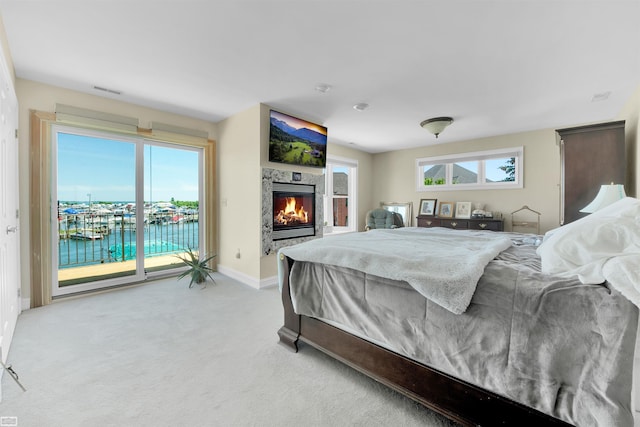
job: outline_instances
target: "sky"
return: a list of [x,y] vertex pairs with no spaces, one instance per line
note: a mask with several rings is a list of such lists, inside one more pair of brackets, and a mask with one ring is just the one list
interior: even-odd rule
[[[58,147],[57,188],[59,201],[71,201],[88,203],[90,197],[92,202],[104,201],[109,202],[135,201],[135,142],[120,141],[59,132],[57,141]],[[170,201],[172,199],[184,201],[198,201],[198,152],[183,149],[160,146],[152,146],[145,144],[145,186],[144,197],[146,202]]]
[[327,128],[323,126],[316,124],[297,118],[275,111],[271,109],[271,116],[286,123],[290,126],[296,129],[307,128],[315,131],[326,136],[327,134]]
[[504,180],[507,176],[507,174],[499,168],[507,164],[507,159],[486,159],[485,162],[485,168],[486,178],[492,181],[496,182]]
[[[485,159],[485,174],[487,179],[494,182],[498,182],[501,181],[507,177],[507,174],[499,168],[507,164],[507,158],[501,158],[497,159]],[[478,173],[478,161],[471,161],[469,162],[455,162],[459,165],[473,172]]]

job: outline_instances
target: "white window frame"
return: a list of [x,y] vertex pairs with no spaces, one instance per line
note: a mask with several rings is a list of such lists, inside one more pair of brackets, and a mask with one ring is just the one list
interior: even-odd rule
[[[358,159],[353,159],[328,155],[325,171],[325,194],[323,199],[324,209],[324,226],[323,235],[329,235],[350,232],[354,232],[358,230],[357,212],[357,181]],[[348,226],[334,226],[333,221],[333,167],[344,167],[349,168],[348,183],[348,218],[349,216]]]
[[[523,180],[524,146],[501,149],[491,150],[432,157],[420,158],[416,159],[416,187],[418,192],[435,191],[476,190],[489,190],[523,188]],[[515,157],[515,180],[506,182],[485,182],[485,161],[498,158],[510,158]],[[463,183],[453,184],[453,164],[463,162],[471,162],[476,160],[479,164],[476,183]],[[445,165],[445,183],[438,185],[424,185],[424,168],[431,165]]]
[[[146,184],[144,180],[145,164],[145,145],[181,149],[198,153],[199,211],[199,218],[205,218],[204,167],[204,148],[187,144],[175,144],[134,135],[126,135],[108,131],[82,128],[65,125],[54,124],[52,128],[51,151],[51,162],[52,176],[57,176],[57,142],[59,133],[64,133],[89,137],[115,140],[133,144],[135,148],[135,166],[136,206],[137,230],[144,229],[144,200]],[[145,257],[136,257],[136,266],[134,274],[116,278],[95,280],[84,283],[61,287],[59,284],[57,270],[52,276],[52,296],[56,297],[71,294],[108,288],[112,286],[125,285],[143,281],[147,278],[160,277],[167,274],[168,270],[147,273],[145,269]],[[53,227],[51,242],[51,260],[53,266],[57,266],[58,252],[58,231]],[[200,252],[204,253],[207,249],[204,243],[205,225],[199,227]],[[51,200],[58,201],[57,177],[54,184],[51,188]],[[144,233],[136,233],[136,247],[144,247]],[[51,203],[50,210],[51,219],[58,216],[57,203]],[[171,271],[174,271],[183,267],[178,266]]]

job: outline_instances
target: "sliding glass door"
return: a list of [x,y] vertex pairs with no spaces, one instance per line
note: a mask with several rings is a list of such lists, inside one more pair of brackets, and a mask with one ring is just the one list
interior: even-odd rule
[[202,149],[156,142],[134,137],[127,137],[54,125],[53,150],[53,195],[52,218],[55,222],[53,244],[55,278],[52,292],[54,296],[62,295],[141,281],[154,272],[180,267],[179,255],[189,248],[198,252],[201,239],[200,215],[202,179]]
[[144,267],[147,272],[164,270],[181,266],[182,261],[175,255],[188,249],[198,252],[200,239],[200,208],[202,175],[200,162],[201,149],[186,148],[157,143],[153,145],[146,144],[144,148],[145,159],[144,188],[145,234],[145,248]]

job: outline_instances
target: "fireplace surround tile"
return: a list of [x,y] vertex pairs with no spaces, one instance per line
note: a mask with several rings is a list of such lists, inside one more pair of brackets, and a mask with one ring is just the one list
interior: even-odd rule
[[[268,255],[275,252],[282,247],[289,246],[313,239],[322,237],[322,233],[324,221],[323,216],[323,199],[325,183],[324,174],[312,174],[264,168],[262,170],[262,251],[263,255]],[[273,229],[273,182],[315,185],[315,236],[301,237],[274,241],[272,237]],[[294,174],[296,174],[296,180],[294,181]]]

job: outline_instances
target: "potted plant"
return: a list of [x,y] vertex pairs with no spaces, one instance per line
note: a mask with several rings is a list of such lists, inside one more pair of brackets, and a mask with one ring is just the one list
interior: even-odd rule
[[207,277],[215,282],[211,274],[214,270],[207,263],[216,256],[216,254],[200,259],[198,253],[194,252],[191,248],[188,247],[184,255],[175,255],[189,268],[178,276],[178,280],[188,275],[192,276],[189,286],[190,289],[194,283],[200,284],[206,281]]

